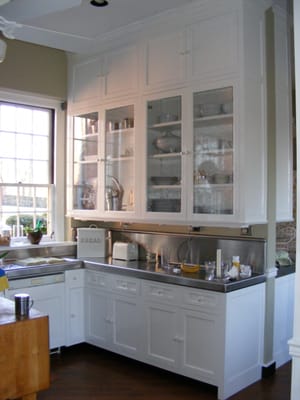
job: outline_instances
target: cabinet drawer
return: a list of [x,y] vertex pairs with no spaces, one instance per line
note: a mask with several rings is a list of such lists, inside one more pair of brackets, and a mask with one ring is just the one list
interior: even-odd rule
[[176,304],[180,303],[180,288],[174,286],[170,284],[162,284],[154,282],[152,283],[147,282],[143,282],[143,295],[147,300]]
[[67,270],[65,273],[66,283],[69,288],[79,287],[83,287],[84,285],[84,272],[86,272],[82,269],[77,269],[79,270]]
[[86,271],[86,281],[87,285],[100,287],[109,289],[109,276],[108,274],[92,271]]
[[221,302],[220,294],[199,289],[193,289],[183,288],[183,305],[196,306],[199,310],[199,307],[204,310],[214,311],[218,312]]
[[112,289],[117,292],[119,293],[137,295],[140,293],[140,281],[136,279],[129,278],[122,276],[112,276]]

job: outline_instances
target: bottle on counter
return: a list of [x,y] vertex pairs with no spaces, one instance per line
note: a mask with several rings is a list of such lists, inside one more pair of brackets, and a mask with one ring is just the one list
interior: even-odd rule
[[240,257],[238,256],[233,256],[232,259],[232,266],[236,267],[236,268],[240,269]]

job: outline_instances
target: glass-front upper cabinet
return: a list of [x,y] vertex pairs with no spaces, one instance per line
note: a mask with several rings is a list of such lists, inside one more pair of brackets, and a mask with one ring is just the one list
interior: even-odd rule
[[105,110],[105,165],[104,169],[105,179],[105,211],[135,211],[135,140],[134,125],[134,105],[129,105],[111,109]]
[[233,166],[233,87],[227,87],[219,89],[199,92],[193,94],[193,150],[193,178],[194,182],[193,187],[193,214],[233,214],[233,185],[234,181]]
[[147,101],[147,188],[146,192],[147,200],[147,212],[180,213],[182,208],[182,191],[181,187],[182,171],[182,157],[181,153],[182,137],[182,104],[181,96],[175,96],[154,100]]
[[97,111],[85,114],[76,116],[73,119],[73,148],[72,169],[73,185],[72,208],[75,210],[93,210],[97,209],[98,168],[98,130],[99,124]]

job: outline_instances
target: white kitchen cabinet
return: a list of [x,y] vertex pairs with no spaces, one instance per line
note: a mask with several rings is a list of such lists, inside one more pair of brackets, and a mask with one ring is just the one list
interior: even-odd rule
[[71,62],[69,68],[69,84],[68,107],[70,113],[83,107],[93,107],[98,106],[103,96],[104,86],[105,83],[103,73],[103,61],[101,57],[96,57],[83,59]]
[[145,359],[150,363],[159,367],[166,368],[173,371],[177,371],[179,367],[179,348],[178,326],[179,322],[178,301],[178,295],[180,294],[173,285],[168,285],[155,282],[147,282],[143,281],[142,286],[142,291],[144,303],[144,319],[145,325],[144,329],[145,337],[145,341],[144,345],[145,351]]
[[76,269],[74,270],[67,270],[65,273],[65,310],[66,332],[66,345],[68,346],[76,344],[85,341],[84,316],[84,290],[85,282],[84,275],[85,271],[82,269]]
[[292,338],[293,334],[294,303],[295,279],[295,274],[289,274],[289,275],[275,278],[275,291],[274,314],[274,328],[273,349],[274,359],[276,363],[276,369],[290,360],[291,358],[289,351],[288,341]]
[[87,287],[86,292],[85,310],[86,318],[86,341],[121,354],[137,358],[140,351],[140,307],[135,297],[139,294],[139,282],[136,280],[116,275],[87,271],[86,278]]
[[237,12],[229,12],[224,9],[221,11],[216,11],[212,6],[210,10],[206,9],[202,16],[195,22],[191,24],[187,24],[186,28],[178,31],[165,33],[148,38],[144,45],[145,53],[144,61],[143,78],[144,86],[145,90],[151,90],[165,88],[179,87],[185,85],[189,82],[197,81],[201,79],[213,78],[236,74],[239,69],[239,61],[238,57],[239,47],[238,24],[238,16]]
[[146,344],[144,360],[152,364],[213,385],[218,386],[218,399],[225,399],[243,388],[260,379],[263,353],[264,307],[264,297],[265,289],[264,284],[257,285],[226,294],[162,283],[143,281],[143,293]]
[[[145,169],[146,183],[143,200],[144,217],[155,222],[172,222],[192,224],[223,225],[239,225],[266,220],[266,194],[264,168],[265,156],[264,136],[259,134],[255,143],[252,140],[256,133],[251,133],[252,137],[245,136],[241,127],[245,125],[237,115],[248,105],[247,101],[240,99],[239,92],[240,87],[236,81],[223,80],[217,83],[209,82],[205,85],[194,86],[194,90],[179,90],[164,92],[146,97],[145,103],[147,131],[146,141],[143,146],[146,150]],[[242,153],[252,154],[251,147],[258,164],[253,165],[252,159],[245,156],[241,158]],[[253,201],[248,205],[249,196]],[[249,170],[252,175],[249,179]],[[261,142],[261,147],[256,145]]]
[[183,299],[181,311],[181,331],[179,335],[182,344],[181,361],[181,370],[184,374],[199,380],[218,386],[220,371],[219,370],[222,360],[220,355],[224,352],[223,344],[224,326],[224,317],[225,309],[224,294],[209,292],[187,288],[183,288]]
[[[97,111],[100,122],[100,132],[98,148],[99,161],[83,160],[86,164],[81,175],[86,175],[84,169],[96,169],[97,173],[87,172],[97,180],[96,201],[94,188],[83,196],[86,209],[82,211],[82,204],[75,204],[72,189],[68,192],[73,198],[69,215],[84,219],[138,222],[142,221],[176,224],[222,226],[240,226],[267,223],[267,192],[268,188],[266,110],[266,79],[265,2],[232,0],[226,2],[214,1],[187,6],[184,15],[166,17],[166,24],[159,30],[154,22],[148,32],[123,47],[112,48],[90,60],[92,72],[100,70],[100,81],[95,81],[96,92],[101,80],[102,99],[96,104],[86,98],[84,110]],[[284,20],[278,12],[275,19],[276,60],[277,170],[277,220],[291,219],[292,201],[290,91],[290,76],[284,71],[289,70],[287,33]],[[121,191],[111,178],[116,178],[124,190],[122,205],[112,209],[110,191]],[[121,121],[134,118],[134,129],[119,129],[118,113],[129,109],[128,117],[121,115]],[[217,112],[204,115],[199,108],[202,104],[221,107]],[[80,187],[95,188],[95,183],[74,183],[77,198],[81,200]],[[176,141],[175,147],[166,150],[156,148],[159,141]],[[134,137],[134,147],[129,137]],[[131,103],[127,97],[135,98]],[[136,109],[141,103],[143,108]]]
[[140,296],[140,280],[117,275],[111,275],[112,291],[111,295],[112,317],[113,322],[112,327],[112,350],[124,355],[130,356],[134,358],[139,358],[141,350],[141,343],[142,343],[140,334],[141,330],[141,315],[140,302],[137,300]]
[[69,117],[70,132],[68,139],[68,215],[80,219],[99,219],[97,218],[118,219],[123,218],[127,212],[129,219],[136,215],[137,181],[137,161],[136,157],[138,146],[136,141],[135,124],[136,102],[129,103],[125,102],[113,107],[108,104],[97,111],[82,113],[73,115]]
[[236,12],[224,12],[217,15],[204,16],[201,20],[188,26],[187,30],[188,40],[187,44],[188,52],[187,60],[188,64],[188,77],[190,81],[204,79],[215,77],[223,77],[237,73],[239,69],[239,36],[238,31],[239,27],[238,16]]
[[112,316],[110,313],[109,302],[110,304],[109,293],[110,289],[109,278],[108,274],[93,272],[95,271],[86,271],[85,277],[86,287],[84,310],[85,310],[85,335],[87,343],[90,343],[105,348],[109,348],[109,345],[111,333]]
[[[12,300],[14,299],[14,295],[21,292],[29,294],[32,299],[33,299],[34,303],[33,307],[49,316],[49,345],[51,350],[65,345],[65,297],[64,282],[59,283],[37,286],[23,287],[14,289],[12,288],[6,290],[6,297]],[[41,278],[37,277],[38,278],[29,278],[32,285],[36,281],[38,285]]]
[[182,148],[182,133],[183,127],[182,116],[182,92],[169,92],[163,97],[157,97],[153,96],[147,100],[145,107],[147,111],[147,133],[145,146],[147,150],[146,165],[146,187],[145,191],[146,197],[144,208],[148,214],[148,218],[157,218],[157,215],[163,216],[164,219],[174,219],[174,214],[183,216],[182,206],[183,202],[182,186],[186,176],[183,171],[182,158],[183,153]]
[[134,44],[133,46],[123,47],[106,53],[104,59],[104,73],[105,77],[104,82],[104,99],[119,98],[125,96],[131,96],[136,94],[138,89],[138,47]]
[[143,81],[145,90],[151,90],[159,88],[182,85],[186,80],[186,38],[184,30],[150,38],[146,42],[144,46],[145,49],[143,75]]
[[68,137],[68,182],[67,186],[68,192],[68,212],[78,216],[88,214],[91,216],[96,215],[99,199],[98,195],[99,189],[99,113],[96,111],[75,115],[69,118],[71,132]]
[[136,159],[137,147],[135,137],[135,104],[130,104],[112,108],[105,109],[105,139],[104,158],[101,157],[101,162],[104,168],[104,186],[103,190],[105,199],[104,211],[108,214],[113,212],[114,217],[125,212],[134,213],[135,209],[136,187]]
[[287,14],[278,7],[274,7],[274,29],[275,51],[275,82],[276,104],[276,180],[277,184],[276,189],[276,205],[277,209],[276,213],[277,221],[293,221],[293,184],[294,180],[293,171],[293,135],[296,135],[293,131],[292,105],[291,52],[291,23]]
[[238,164],[234,153],[235,143],[233,133],[234,125],[233,100],[233,86],[198,92],[193,92],[193,171],[192,175],[193,179],[193,200],[191,213],[196,214],[232,215],[238,212],[234,207],[234,185],[239,184],[235,179],[234,166]]

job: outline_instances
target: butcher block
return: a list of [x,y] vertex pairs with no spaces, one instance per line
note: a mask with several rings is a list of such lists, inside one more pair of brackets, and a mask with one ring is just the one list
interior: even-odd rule
[[29,318],[20,320],[16,318],[15,313],[14,302],[0,296],[0,400],[13,399],[32,400],[36,400],[38,391],[49,388],[50,381],[49,334],[48,320],[48,316],[39,312],[31,308]]

